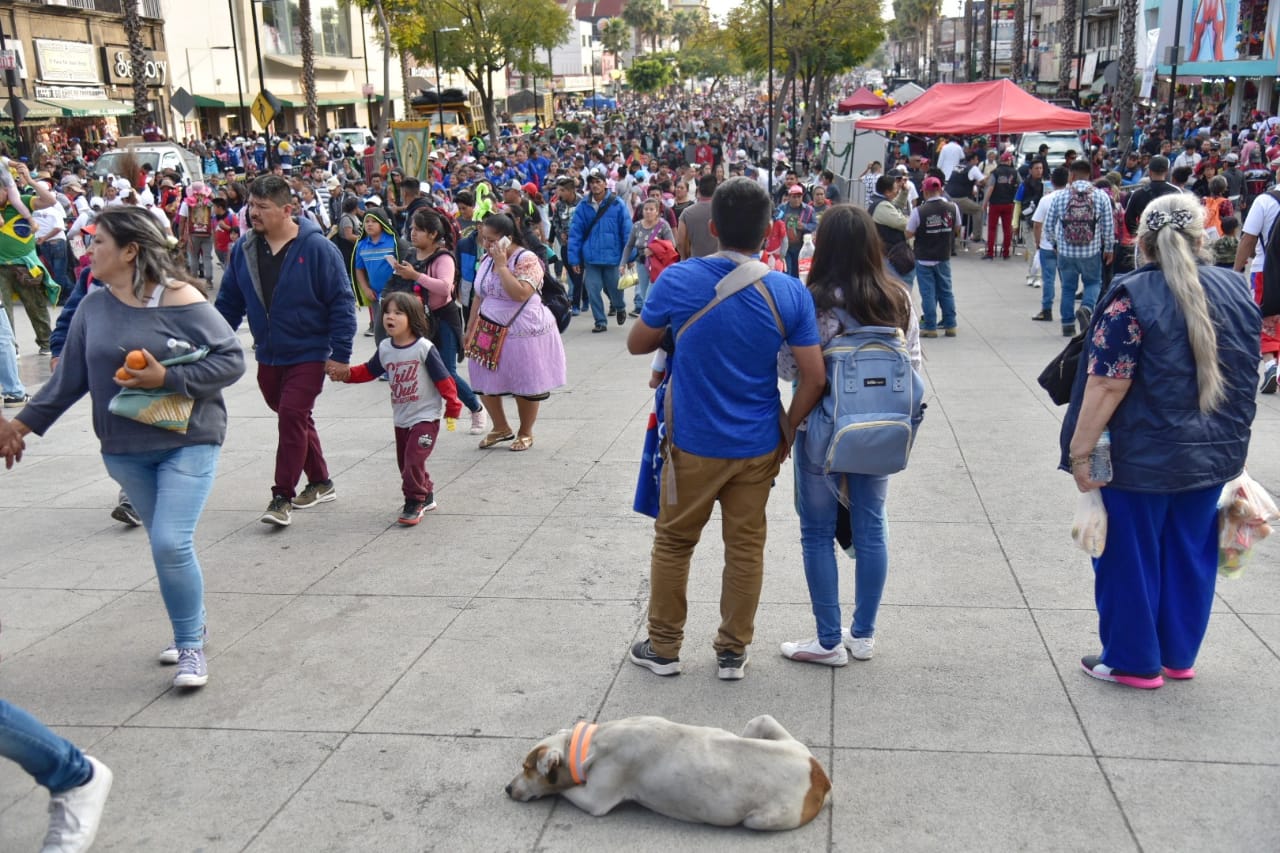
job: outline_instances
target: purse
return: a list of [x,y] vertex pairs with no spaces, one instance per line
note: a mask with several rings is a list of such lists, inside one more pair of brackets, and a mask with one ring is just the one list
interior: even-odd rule
[[1062,351],[1046,366],[1037,379],[1038,383],[1048,392],[1051,399],[1057,406],[1069,403],[1084,346],[1087,331],[1073,336]]
[[916,258],[910,245],[904,240],[889,247],[887,251],[887,258],[892,268],[900,275],[908,275],[916,265]]
[[[112,414],[162,429],[185,434],[188,430],[189,422],[194,406],[194,398],[162,389],[122,388],[108,404],[108,411]],[[210,350],[205,346],[186,354],[161,361],[160,364],[166,367],[195,362],[204,358]]]
[[464,355],[476,361],[485,368],[492,371],[497,369],[504,344],[509,330],[532,299],[524,302],[509,322],[505,324],[489,319],[480,314],[465,340],[463,349]]

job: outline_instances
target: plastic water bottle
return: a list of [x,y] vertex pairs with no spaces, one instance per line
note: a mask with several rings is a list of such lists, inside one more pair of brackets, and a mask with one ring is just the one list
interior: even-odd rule
[[1096,482],[1108,483],[1112,480],[1113,472],[1110,448],[1111,444],[1109,430],[1104,429],[1098,441],[1090,455],[1089,461],[1090,479]]
[[807,280],[815,251],[812,233],[806,233],[803,237],[803,243],[798,258],[798,276],[801,283],[807,284]]

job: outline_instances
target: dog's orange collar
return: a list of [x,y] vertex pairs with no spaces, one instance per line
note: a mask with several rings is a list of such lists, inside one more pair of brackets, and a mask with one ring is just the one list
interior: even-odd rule
[[583,765],[588,757],[592,738],[599,725],[580,720],[573,728],[569,743],[568,767],[574,784],[583,784],[585,780]]

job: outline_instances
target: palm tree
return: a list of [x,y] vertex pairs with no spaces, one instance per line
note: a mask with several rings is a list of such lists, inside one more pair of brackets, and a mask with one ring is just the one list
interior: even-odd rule
[[313,137],[317,135],[319,121],[315,77],[315,61],[313,38],[311,0],[298,0],[299,20],[302,62],[302,83],[305,99],[304,121],[308,135]]
[[1026,23],[1025,6],[1024,0],[1016,0],[1014,24],[1014,31],[1011,48],[1011,76],[1015,82],[1022,80],[1025,63],[1025,52],[1024,31]]
[[601,43],[604,49],[612,54],[618,66],[621,67],[621,53],[630,46],[632,37],[631,28],[626,21],[621,18],[613,18],[602,21],[599,26],[599,31]]
[[1058,25],[1059,39],[1059,97],[1070,97],[1073,70],[1073,66],[1069,58],[1074,56],[1076,41],[1076,32],[1078,9],[1076,0],[1063,0],[1063,12]]
[[965,43],[967,47],[965,63],[965,82],[972,82],[975,74],[974,58],[976,54],[973,0],[965,0],[964,10],[965,24]]
[[705,22],[701,14],[693,10],[683,9],[672,14],[670,33],[682,47],[704,26]]
[[1116,92],[1114,102],[1120,145],[1123,150],[1132,146],[1133,118],[1133,106],[1136,70],[1136,29],[1138,14],[1137,0],[1120,0],[1120,51],[1117,68]]
[[647,37],[651,39],[651,49],[656,52],[657,37],[661,30],[665,11],[661,4],[661,0],[628,0],[626,7],[622,11],[621,17],[627,24],[635,29],[641,41]]
[[124,0],[122,7],[124,18],[123,24],[128,44],[132,69],[133,96],[134,106],[132,115],[136,126],[134,131],[140,131],[147,121],[150,110],[144,70],[147,59],[142,34],[142,24],[138,9],[138,0]]

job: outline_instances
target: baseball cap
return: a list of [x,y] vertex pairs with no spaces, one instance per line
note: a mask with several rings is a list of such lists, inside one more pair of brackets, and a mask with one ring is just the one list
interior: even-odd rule
[[999,154],[999,160],[1002,162],[1011,162],[1013,158],[1012,152],[1008,151],[1004,151]]
[[530,182],[523,185],[521,188],[526,194],[532,196],[538,192],[538,187],[534,182]]
[[523,191],[524,187],[517,179],[513,179],[510,184],[503,187],[504,191],[508,189],[518,191]]
[[923,182],[923,190],[927,192],[934,191],[942,189],[942,182],[937,178],[933,176],[925,178]]
[[1224,158],[1226,162],[1233,163],[1238,163],[1239,159],[1238,155],[1234,153],[1228,153]]
[[899,174],[904,175],[908,174],[908,170],[906,166],[901,164],[897,164],[891,171]]
[[788,194],[795,195],[803,195],[804,191],[803,187],[799,184],[795,184],[788,189]]

